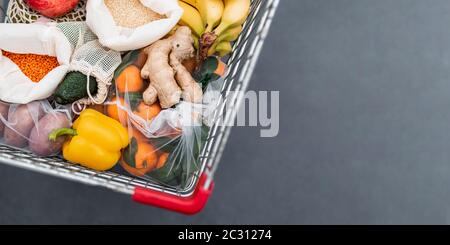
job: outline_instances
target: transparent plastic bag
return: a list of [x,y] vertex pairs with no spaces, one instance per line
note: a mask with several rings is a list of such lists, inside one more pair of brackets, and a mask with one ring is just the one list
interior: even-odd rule
[[[120,164],[124,170],[133,175],[151,181],[181,189],[186,189],[193,177],[200,173],[202,167],[200,159],[201,152],[208,136],[212,113],[217,105],[220,95],[219,91],[223,84],[223,80],[218,76],[216,81],[205,85],[205,103],[194,104],[182,101],[174,107],[162,110],[158,101],[150,106],[144,103],[142,94],[150,81],[139,80],[144,58],[139,55],[139,51],[132,51],[125,56],[121,65],[116,71],[114,83],[109,93],[109,98],[102,110],[108,116],[117,120],[127,127],[130,139],[130,144],[122,153]],[[124,75],[125,81],[121,77],[125,72],[132,75]],[[209,112],[206,116],[203,112]]]
[[70,108],[62,107],[59,106],[55,108],[46,100],[41,101],[34,101],[27,104],[11,104],[0,102],[0,139],[2,143],[17,148],[30,151],[41,156],[51,156],[59,154],[65,139],[62,137],[54,141],[48,139],[49,134],[55,129],[63,127],[70,127],[72,119]]

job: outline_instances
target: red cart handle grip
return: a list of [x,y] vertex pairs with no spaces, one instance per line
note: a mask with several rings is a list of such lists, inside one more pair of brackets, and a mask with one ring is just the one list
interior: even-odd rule
[[200,178],[198,185],[192,196],[186,197],[181,197],[146,188],[140,187],[136,187],[134,193],[132,197],[134,201],[147,205],[155,206],[161,208],[181,213],[188,215],[192,215],[197,213],[201,211],[205,206],[209,198],[212,193],[214,186],[214,182],[211,183],[209,189],[204,189],[204,187],[207,177],[204,173]]

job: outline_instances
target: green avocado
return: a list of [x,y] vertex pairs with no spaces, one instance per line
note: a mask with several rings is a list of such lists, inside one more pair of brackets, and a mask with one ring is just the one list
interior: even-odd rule
[[[54,94],[55,101],[60,104],[64,105],[72,103],[80,99],[84,98],[88,96],[87,89],[87,76],[79,72],[69,72],[64,79],[59,85],[56,90]],[[94,77],[90,76],[89,85],[89,90],[92,96],[97,93],[97,82]]]

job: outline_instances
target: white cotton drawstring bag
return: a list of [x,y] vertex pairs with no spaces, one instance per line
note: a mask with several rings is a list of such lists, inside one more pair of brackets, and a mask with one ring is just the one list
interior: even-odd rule
[[41,100],[50,97],[58,85],[64,78],[68,70],[72,53],[72,48],[68,40],[59,29],[54,26],[41,24],[0,24],[0,50],[21,54],[30,54],[45,55],[57,57],[59,66],[48,73],[43,79],[36,83],[32,81],[24,74],[16,64],[6,57],[0,52],[0,100],[11,103],[22,104],[26,104],[32,101]]
[[181,18],[183,11],[179,5],[177,0],[140,0],[141,3],[155,12],[166,17],[162,19],[153,21],[147,24],[134,28],[121,27],[116,24],[110,11],[103,0],[89,0],[86,7],[87,13],[86,22],[90,29],[98,36],[100,43],[104,46],[117,51],[126,51],[139,49],[145,47],[162,38],[172,30]]

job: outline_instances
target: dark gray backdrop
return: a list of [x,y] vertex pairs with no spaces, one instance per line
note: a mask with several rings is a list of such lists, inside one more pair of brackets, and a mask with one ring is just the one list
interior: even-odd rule
[[234,128],[217,175],[215,192],[203,213],[192,218],[132,203],[128,196],[6,166],[0,165],[0,223],[77,223],[100,224],[122,223],[131,224],[254,224],[272,223],[283,224],[373,224],[448,223],[450,216],[450,78],[450,2],[446,0],[282,0],[281,4],[251,84],[252,90],[279,90],[281,94],[281,131],[277,138],[261,139],[257,128]]

